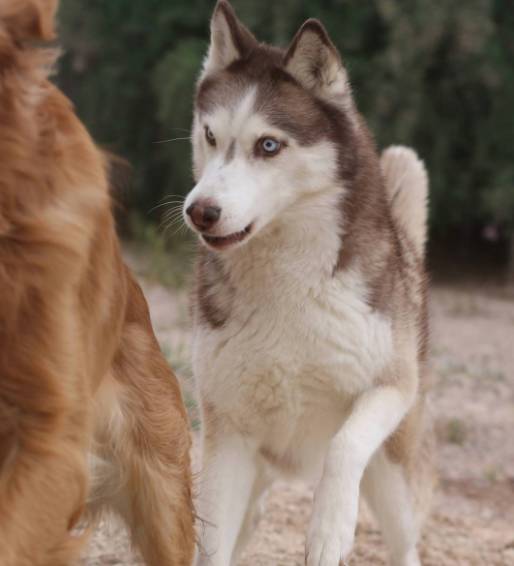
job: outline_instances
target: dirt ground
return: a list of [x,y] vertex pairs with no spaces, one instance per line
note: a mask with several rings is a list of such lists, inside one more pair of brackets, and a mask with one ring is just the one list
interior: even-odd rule
[[[438,459],[440,481],[431,517],[426,525],[420,547],[423,564],[427,566],[514,566],[514,290],[492,286],[435,285],[432,294],[432,346],[433,388],[431,400],[439,440]],[[312,501],[312,490],[305,485],[280,484],[269,495],[266,513],[242,562],[242,566],[303,566],[304,538]],[[171,362],[182,375],[187,375],[187,308],[184,294],[170,291],[154,283],[143,282],[150,304],[154,323],[161,343]],[[122,565],[131,566],[142,564],[131,552],[123,529],[115,523],[102,524],[93,537],[84,566]],[[386,555],[379,531],[363,505],[354,551],[350,563],[354,565],[385,565]],[[185,378],[184,389],[191,405],[191,382]]]

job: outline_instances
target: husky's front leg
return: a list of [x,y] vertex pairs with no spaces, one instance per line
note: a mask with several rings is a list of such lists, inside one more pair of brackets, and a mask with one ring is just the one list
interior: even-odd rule
[[200,496],[197,504],[199,519],[199,548],[195,566],[226,566],[230,564],[236,543],[245,515],[256,476],[255,452],[242,436],[234,432],[229,433],[205,422],[202,470],[200,478]]
[[364,393],[355,402],[351,413],[339,431],[331,441],[324,465],[323,474],[315,492],[313,511],[307,538],[306,566],[337,566],[346,560],[352,548],[358,512],[359,492],[360,482],[364,471],[371,457],[384,441],[396,428],[412,404],[414,388],[403,381],[399,386],[382,386]]

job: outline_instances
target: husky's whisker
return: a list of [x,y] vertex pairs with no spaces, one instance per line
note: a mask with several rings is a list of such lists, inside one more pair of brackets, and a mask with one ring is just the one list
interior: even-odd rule
[[157,205],[156,205],[149,210],[147,214],[149,214],[157,209],[162,207],[165,206],[175,204],[179,204],[182,206],[184,201],[169,201],[161,203]]
[[165,218],[169,218],[174,216],[178,216],[182,217],[183,213],[183,210],[181,206],[179,207],[172,208],[164,212],[162,216]]
[[160,227],[174,225],[180,222],[181,223],[183,223],[183,219],[182,218],[177,216],[177,217],[172,218],[168,218],[164,219],[163,220],[160,224]]
[[160,228],[165,225],[173,225],[177,223],[178,222],[184,222],[183,217],[183,216],[180,210],[175,210],[177,211],[168,211],[163,217],[159,225],[159,229]]
[[166,199],[174,199],[185,200],[187,195],[179,194],[166,194],[168,195],[164,195],[159,202],[163,202]]
[[178,141],[191,141],[191,136],[187,136],[189,137],[182,137],[174,138],[163,140],[158,140],[151,143],[155,144],[161,144],[173,142]]

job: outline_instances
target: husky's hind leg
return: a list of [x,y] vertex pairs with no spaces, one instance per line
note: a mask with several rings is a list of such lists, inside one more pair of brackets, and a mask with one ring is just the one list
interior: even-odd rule
[[[396,432],[402,436],[403,454],[396,452],[387,444],[377,452],[366,469],[361,485],[363,494],[378,521],[389,552],[392,566],[420,566],[420,562],[417,550],[417,545],[422,524],[429,508],[435,477],[432,464],[432,434],[429,430],[421,441],[413,435],[403,434],[405,430]],[[394,434],[390,441],[395,442]],[[408,427],[413,423],[405,422]],[[410,448],[404,443],[411,444]]]
[[264,465],[259,465],[257,469],[257,473],[243,523],[236,544],[232,559],[231,566],[236,566],[240,557],[252,536],[258,524],[262,514],[263,502],[266,493],[272,482],[272,478],[269,472]]
[[416,547],[419,535],[419,526],[414,507],[414,502],[401,466],[393,463],[382,448],[376,455],[370,463],[362,482],[363,493],[381,528],[382,533],[390,554],[392,566],[419,566],[420,563]]

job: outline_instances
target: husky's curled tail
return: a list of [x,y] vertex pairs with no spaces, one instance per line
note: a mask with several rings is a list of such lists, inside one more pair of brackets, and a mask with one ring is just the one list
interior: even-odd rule
[[402,146],[391,146],[382,153],[381,160],[381,166],[385,181],[388,197],[391,204],[393,217],[414,245],[416,252],[420,257],[424,256],[427,233],[428,176],[423,163],[412,149]]

